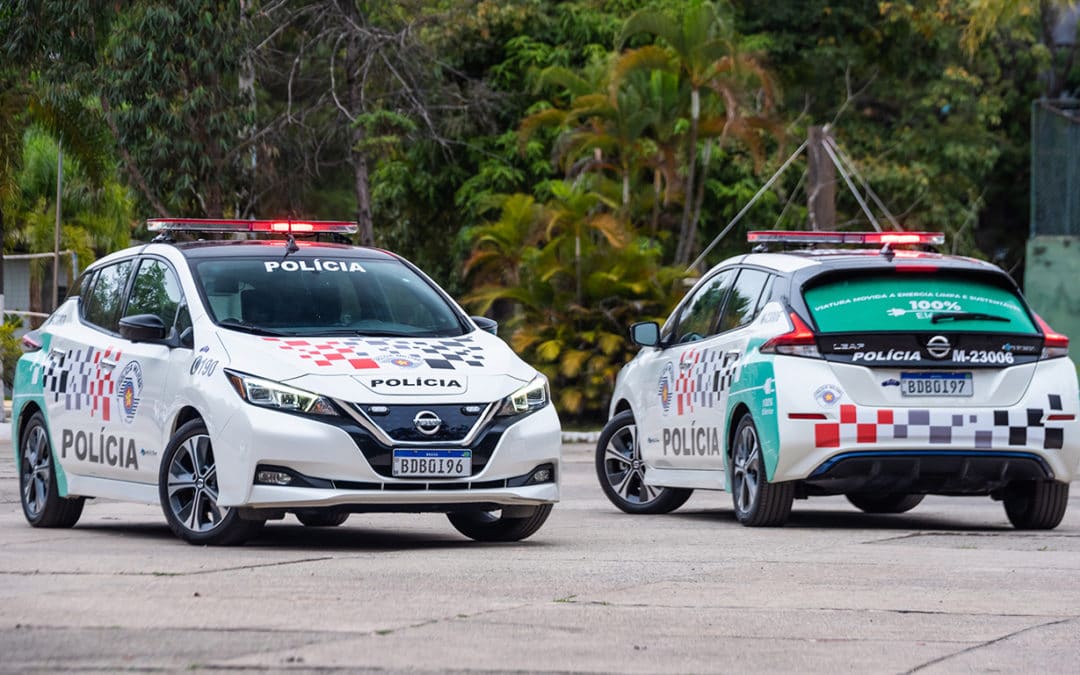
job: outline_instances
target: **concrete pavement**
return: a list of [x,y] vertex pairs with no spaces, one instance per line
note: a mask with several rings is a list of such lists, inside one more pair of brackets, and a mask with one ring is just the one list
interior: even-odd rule
[[10,444],[0,440],[0,670],[10,672],[71,670],[440,671],[618,672],[931,672],[1009,671],[1076,672],[1080,667],[1080,488],[1075,486],[1066,522],[1050,533],[1022,533],[1010,529],[1000,504],[986,499],[931,498],[903,516],[864,516],[839,497],[797,502],[789,527],[772,530],[743,528],[734,521],[727,493],[697,493],[681,510],[667,516],[629,517],[610,506],[596,485],[589,445],[567,445],[563,477],[564,499],[543,529],[530,540],[512,545],[479,545],[459,536],[441,515],[353,515],[343,527],[326,530],[304,528],[291,518],[268,526],[263,536],[243,548],[194,548],[172,537],[158,508],[112,502],[89,503],[76,529],[39,531],[26,525],[20,510]]

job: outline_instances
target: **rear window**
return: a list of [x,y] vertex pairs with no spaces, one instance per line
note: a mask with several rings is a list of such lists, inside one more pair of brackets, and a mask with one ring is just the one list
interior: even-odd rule
[[919,274],[891,274],[875,276],[863,276],[827,282],[804,291],[804,298],[820,331],[841,333],[867,331],[884,331],[1034,333],[1038,332],[1019,297],[1012,291],[977,279]]

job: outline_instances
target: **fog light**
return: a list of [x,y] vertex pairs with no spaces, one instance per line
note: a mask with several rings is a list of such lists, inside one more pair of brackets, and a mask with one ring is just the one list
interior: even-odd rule
[[264,470],[256,472],[256,482],[261,484],[282,485],[287,485],[291,483],[293,479],[288,473],[277,471],[271,471]]
[[533,473],[531,482],[538,483],[546,482],[550,480],[552,473],[550,469],[540,469]]

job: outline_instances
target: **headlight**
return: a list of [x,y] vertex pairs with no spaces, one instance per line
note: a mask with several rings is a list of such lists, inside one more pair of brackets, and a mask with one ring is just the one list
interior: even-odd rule
[[247,402],[254,405],[267,408],[318,415],[338,415],[337,411],[330,401],[324,397],[278,383],[226,370],[225,373],[239,396]]
[[512,416],[534,411],[546,406],[550,400],[550,394],[546,377],[539,375],[531,381],[531,382],[504,399],[495,416]]

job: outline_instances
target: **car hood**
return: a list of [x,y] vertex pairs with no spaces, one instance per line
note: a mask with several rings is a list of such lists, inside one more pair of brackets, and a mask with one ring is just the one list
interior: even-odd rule
[[537,372],[524,362],[498,337],[482,331],[475,331],[463,336],[444,338],[305,337],[301,338],[255,336],[221,329],[217,335],[229,356],[230,368],[259,377],[282,382],[324,395],[351,401],[392,401],[394,396],[453,401],[488,401],[506,396],[534,378]]

